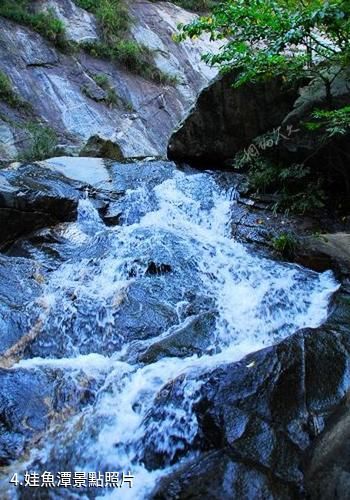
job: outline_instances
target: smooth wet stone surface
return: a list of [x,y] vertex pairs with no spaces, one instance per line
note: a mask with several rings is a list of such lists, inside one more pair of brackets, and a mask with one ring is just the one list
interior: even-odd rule
[[335,498],[344,499],[349,499],[350,483],[350,465],[349,461],[350,439],[350,427],[349,402],[347,397],[343,404],[330,421],[324,432],[319,437],[316,441],[309,454],[306,469],[306,487],[308,498],[313,499],[330,500]]
[[0,242],[7,242],[41,227],[49,226],[60,221],[67,221],[76,219],[78,205],[80,184],[70,180],[58,173],[48,171],[34,164],[19,166],[15,168],[4,169],[0,171],[0,215],[1,229]]
[[[349,356],[350,352],[350,312],[348,296],[340,296],[334,313],[325,325],[315,330],[305,330],[290,337],[276,346],[249,355],[240,362],[221,366],[205,377],[205,382],[199,391],[195,408],[199,431],[192,444],[193,449],[204,452],[193,464],[179,469],[163,480],[154,493],[154,498],[176,498],[180,495],[185,498],[209,498],[212,492],[212,477],[216,478],[217,458],[222,453],[231,463],[232,470],[245,469],[248,473],[246,488],[257,481],[260,496],[271,479],[272,483],[268,488],[268,498],[302,498],[305,492],[303,475],[306,452],[316,436],[320,434],[327,424],[327,420],[343,399],[350,386]],[[338,442],[334,441],[336,433],[342,433],[345,440],[347,422],[346,415],[320,439],[313,456],[309,480],[311,493],[317,498],[316,491],[324,498],[332,498],[330,491],[344,491],[340,486],[332,490],[326,488],[323,497],[316,483],[324,473],[334,486],[347,469],[346,460],[335,453],[346,453],[347,445],[339,435]],[[168,391],[163,391],[152,411],[154,418],[165,418],[169,407],[181,405],[185,381],[178,379],[173,382]],[[151,433],[145,436],[145,462],[151,468],[171,462],[172,458],[157,451],[158,444]],[[242,484],[232,471],[230,489],[233,498],[241,498]],[[204,474],[210,470],[207,483],[197,492],[196,487],[199,474]],[[223,489],[215,498],[226,498]],[[176,444],[176,429],[172,438]],[[219,467],[221,480],[225,477]],[[177,453],[189,451],[187,447]],[[208,450],[219,450],[214,453]]]
[[139,357],[140,362],[150,363],[154,362],[163,357],[181,357],[190,356],[194,354],[202,354],[212,345],[215,328],[215,314],[211,312],[199,314],[195,316],[190,316],[184,324],[170,329],[168,334],[159,340],[151,344]]
[[102,189],[108,187],[108,183],[111,182],[111,177],[104,161],[100,158],[64,157],[56,157],[58,158],[53,158],[37,163],[41,166],[55,172],[61,173],[66,177],[94,187]]
[[[30,319],[27,315],[27,307],[36,299],[40,296],[44,279],[43,272],[40,265],[23,258],[11,258],[0,255],[0,353],[3,355],[10,350],[23,338],[30,333],[35,323],[35,315]],[[17,354],[13,351],[13,355]]]

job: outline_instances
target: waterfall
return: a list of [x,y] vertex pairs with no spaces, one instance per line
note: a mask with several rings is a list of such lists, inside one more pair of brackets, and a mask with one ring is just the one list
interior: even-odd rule
[[[127,191],[121,202],[120,226],[106,227],[89,199],[80,200],[78,221],[60,226],[60,243],[53,244],[58,256],[47,275],[43,296],[28,308],[27,315],[40,316],[43,325],[40,333],[25,352],[24,357],[11,369],[56,374],[72,393],[77,388],[88,387],[92,394],[63,418],[53,419],[50,427],[37,441],[26,458],[11,465],[11,471],[37,470],[108,471],[132,471],[134,488],[95,490],[96,498],[147,498],[158,479],[172,468],[180,451],[186,461],[192,455],[191,446],[197,434],[197,422],[193,406],[207,374],[218,366],[240,360],[244,355],[275,343],[304,327],[317,327],[326,319],[329,301],[338,286],[331,272],[317,273],[293,264],[275,262],[255,254],[230,237],[230,216],[236,205],[232,197],[219,188],[214,174],[208,172],[192,174],[174,170],[173,176],[150,188],[146,180],[135,189]],[[154,418],[152,410],[157,399],[180,384],[182,388],[182,396],[177,405],[164,403],[161,419]],[[144,463],[145,448],[152,440],[158,453],[167,457],[165,465],[148,470]],[[45,264],[48,257],[41,249],[33,249],[34,257]],[[185,337],[187,343],[178,348],[176,341]],[[58,490],[52,490],[51,498],[60,498]]]

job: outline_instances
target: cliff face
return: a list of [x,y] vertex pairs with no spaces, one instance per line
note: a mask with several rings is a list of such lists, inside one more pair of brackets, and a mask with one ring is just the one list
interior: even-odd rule
[[[157,84],[145,79],[110,61],[92,57],[82,50],[69,55],[60,52],[39,35],[26,27],[0,18],[0,70],[8,75],[17,94],[29,106],[13,108],[0,100],[0,161],[6,162],[15,159],[20,151],[25,147],[28,136],[27,125],[32,119],[39,119],[55,130],[62,150],[71,154],[87,154],[104,155],[107,149],[112,150],[114,157],[133,157],[164,156],[171,132],[192,105],[201,89],[215,76],[216,72],[201,61],[201,54],[213,44],[205,40],[178,44],[171,39],[179,22],[187,23],[195,16],[168,2],[153,3],[146,1],[134,1],[129,7],[132,20],[131,30],[133,38],[150,49],[155,65],[163,72],[170,76],[174,83]],[[70,0],[39,0],[37,8],[50,9],[64,22],[67,38],[75,42],[97,41],[100,37],[98,25],[93,15],[78,7]],[[107,77],[115,98],[112,104],[106,98],[106,91],[94,81],[94,75],[103,75]]]

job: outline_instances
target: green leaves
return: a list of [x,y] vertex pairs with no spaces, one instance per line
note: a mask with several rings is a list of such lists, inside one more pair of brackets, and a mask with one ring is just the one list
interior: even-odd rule
[[345,0],[330,0],[326,2],[319,0],[290,1],[282,0],[227,0],[213,9],[212,15],[201,18],[185,26],[180,26],[179,40],[198,37],[203,33],[208,33],[211,40],[226,39],[219,53],[204,54],[203,59],[210,64],[218,66],[224,71],[228,69],[240,69],[234,85],[238,86],[250,81],[254,82],[282,74],[288,79],[295,79],[295,75],[313,77],[320,61],[327,61],[328,64],[349,62],[350,14],[349,2]]
[[25,104],[20,97],[13,88],[12,83],[7,74],[0,70],[0,100],[7,103],[11,107],[15,108],[22,107],[23,110],[26,106],[26,102]]
[[328,136],[331,137],[337,135],[344,135],[350,131],[350,106],[346,106],[336,110],[316,110],[312,113],[312,117],[317,121],[308,122],[304,125],[310,130],[317,130],[323,128]]
[[0,15],[17,23],[28,26],[61,48],[66,48],[67,42],[65,38],[65,27],[61,20],[58,19],[51,10],[44,12],[33,13],[30,9],[30,2],[27,0],[2,0],[0,3]]

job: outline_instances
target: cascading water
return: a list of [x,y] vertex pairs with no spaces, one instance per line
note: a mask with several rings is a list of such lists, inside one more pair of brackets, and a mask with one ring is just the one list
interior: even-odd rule
[[[272,344],[304,327],[316,327],[325,320],[330,296],[338,287],[330,272],[318,274],[295,265],[274,262],[251,254],[243,246],[230,238],[230,214],[234,207],[230,198],[220,191],[212,173],[188,174],[175,170],[166,180],[149,189],[146,184],[127,192],[122,201],[121,225],[107,228],[88,199],[81,200],[77,222],[63,225],[57,231],[57,243],[51,245],[50,252],[28,247],[32,257],[48,268],[44,295],[28,307],[27,313],[33,323],[40,321],[40,332],[25,350],[24,358],[11,369],[55,374],[65,382],[71,394],[86,388],[89,395],[62,418],[53,419],[50,427],[34,444],[29,455],[8,467],[2,489],[3,495],[14,498],[21,493],[7,484],[10,473],[27,470],[116,471],[131,471],[134,477],[134,489],[86,490],[86,497],[147,498],[159,477],[171,468],[175,456],[180,450],[186,460],[197,430],[197,422],[192,408],[205,375],[219,365],[241,359],[246,354]],[[183,394],[177,406],[170,404],[163,408],[162,418],[154,420],[151,410],[157,397],[180,379]],[[166,456],[165,465],[150,471],[144,465],[145,448],[150,440],[159,454]],[[49,492],[51,498],[74,498],[73,494],[55,488]]]

